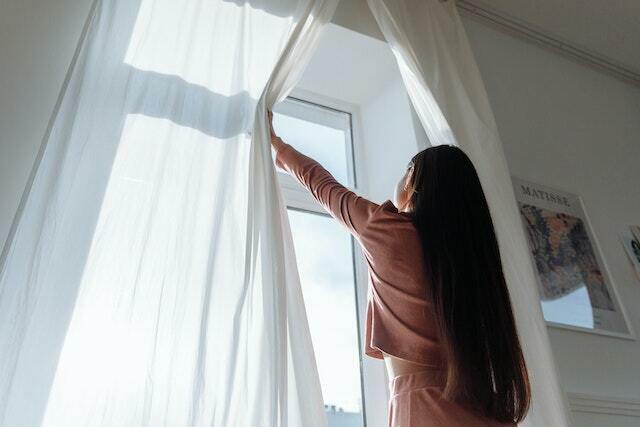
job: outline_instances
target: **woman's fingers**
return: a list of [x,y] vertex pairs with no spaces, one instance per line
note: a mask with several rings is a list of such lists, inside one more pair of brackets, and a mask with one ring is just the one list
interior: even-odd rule
[[277,136],[273,127],[273,112],[270,110],[268,110],[268,114],[269,126],[270,132],[272,139]]
[[278,150],[281,146],[283,144],[281,140],[276,134],[273,127],[273,112],[270,110],[268,110],[268,118],[269,122],[270,134],[271,143],[274,148],[274,149]]

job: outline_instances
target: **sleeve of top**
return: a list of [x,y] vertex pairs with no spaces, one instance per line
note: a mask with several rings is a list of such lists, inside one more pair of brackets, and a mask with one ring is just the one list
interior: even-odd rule
[[357,237],[361,235],[374,212],[378,209],[378,205],[357,195],[336,181],[334,177],[316,161],[300,153],[289,145],[285,145],[277,152],[276,165],[289,173],[302,185],[307,188],[316,200],[335,218],[348,228],[350,232]]

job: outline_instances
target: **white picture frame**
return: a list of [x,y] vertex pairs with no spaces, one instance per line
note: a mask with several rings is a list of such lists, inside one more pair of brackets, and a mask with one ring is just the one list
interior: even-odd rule
[[520,215],[535,269],[543,314],[548,325],[553,327],[629,339],[635,338],[620,298],[615,287],[585,209],[583,201],[578,195],[513,177],[513,184]]

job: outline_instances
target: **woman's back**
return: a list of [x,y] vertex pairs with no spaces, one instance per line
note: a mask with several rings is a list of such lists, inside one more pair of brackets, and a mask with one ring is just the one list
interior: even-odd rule
[[500,423],[484,416],[476,408],[476,402],[452,401],[444,397],[447,376],[448,360],[440,339],[435,308],[429,297],[430,293],[423,255],[423,243],[411,215],[398,211],[391,201],[378,205],[356,195],[341,185],[320,164],[284,144],[278,151],[276,162],[304,185],[321,204],[356,237],[362,248],[368,265],[369,279],[365,350],[367,355],[385,360],[391,377],[390,390],[389,425],[401,427],[424,426],[470,427],[514,425]]

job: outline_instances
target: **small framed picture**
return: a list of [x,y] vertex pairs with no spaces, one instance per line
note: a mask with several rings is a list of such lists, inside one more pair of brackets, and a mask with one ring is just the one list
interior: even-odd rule
[[545,319],[550,325],[560,327],[628,338],[632,338],[632,334],[619,298],[614,288],[590,225],[581,199],[577,195],[514,178],[514,187],[522,221],[528,241],[537,275],[541,306]]
[[623,245],[636,274],[639,281],[640,281],[640,226],[629,226],[629,233],[623,233],[621,237]]

